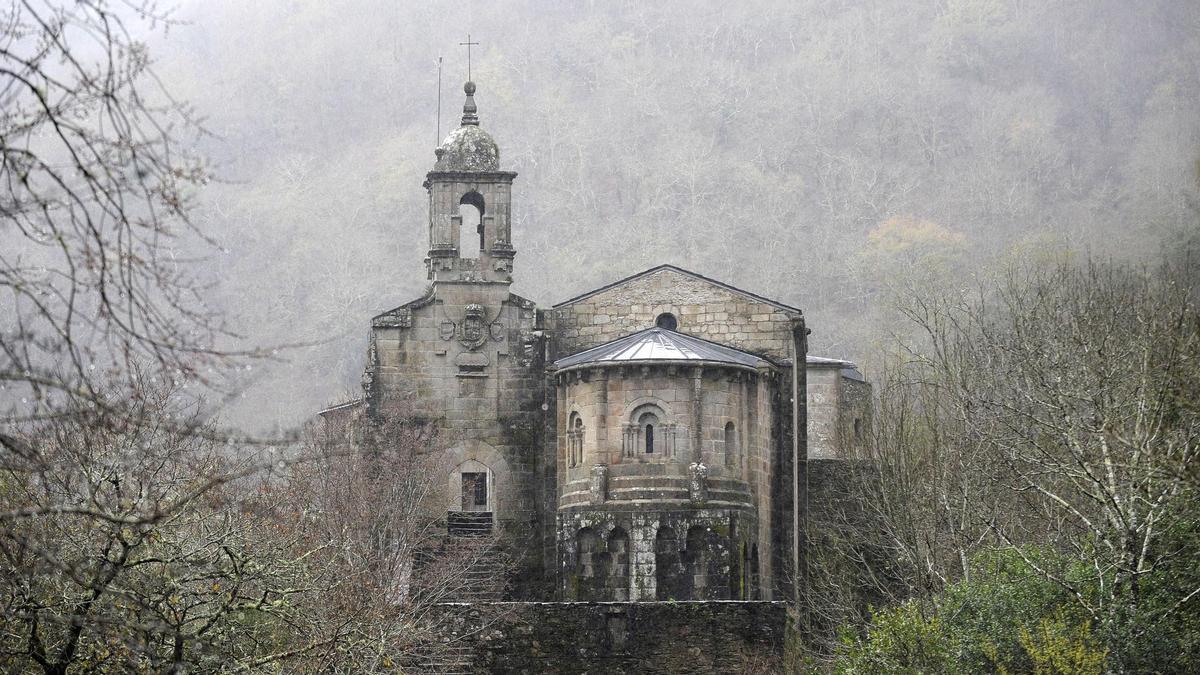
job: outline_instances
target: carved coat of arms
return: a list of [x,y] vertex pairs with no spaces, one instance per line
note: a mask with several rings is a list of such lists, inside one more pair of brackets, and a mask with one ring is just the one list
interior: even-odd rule
[[448,341],[456,337],[462,345],[471,351],[477,350],[490,338],[498,342],[503,341],[505,336],[505,328],[498,317],[492,321],[488,321],[486,308],[480,304],[473,303],[466,306],[461,322],[456,322],[447,317],[437,326],[440,339]]
[[478,304],[471,304],[466,307],[464,319],[460,329],[459,340],[467,349],[474,350],[483,345],[487,338],[487,328],[485,324],[485,310],[483,306]]

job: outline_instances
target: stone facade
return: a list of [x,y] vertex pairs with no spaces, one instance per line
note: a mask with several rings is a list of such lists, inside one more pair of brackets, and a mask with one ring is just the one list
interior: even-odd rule
[[598,345],[656,324],[657,318],[666,313],[677,318],[677,330],[782,361],[791,360],[795,355],[794,326],[803,319],[801,311],[673,266],[663,265],[554,306],[548,318],[548,327],[555,332],[558,355],[570,354]]
[[806,400],[809,415],[808,428],[808,459],[860,459],[871,422],[871,387],[858,372],[853,363],[838,360],[809,357]]
[[[435,426],[448,474],[430,479],[444,488],[446,522],[484,523],[518,563],[509,587],[512,599],[622,602],[800,600],[808,490],[807,458],[846,457],[849,436],[868,422],[870,388],[848,362],[808,358],[805,318],[798,309],[673,266],[659,266],[545,309],[511,292],[515,252],[511,238],[512,184],[517,174],[501,170],[498,147],[479,126],[470,85],[461,128],[446,139],[424,184],[429,194],[429,289],[421,298],[373,317],[360,413],[371,419],[410,415]],[[736,610],[696,609],[684,613],[702,624]],[[590,356],[632,344],[620,357]],[[563,616],[584,623],[595,618]]]
[[[772,512],[772,488],[780,477],[778,429],[782,422],[775,392],[781,380],[780,371],[764,362],[761,367],[708,365],[599,365],[558,373],[558,529],[556,547],[562,597],[580,600],[726,599],[773,598],[781,589],[773,581],[777,561],[787,559],[786,539],[773,536],[770,517],[758,518]],[[616,561],[606,542],[614,530],[630,561]],[[649,414],[655,420],[649,433],[638,422]],[[602,580],[605,575],[619,575],[623,588]],[[603,469],[603,487],[593,481],[597,469]],[[647,433],[656,434],[652,452]]]

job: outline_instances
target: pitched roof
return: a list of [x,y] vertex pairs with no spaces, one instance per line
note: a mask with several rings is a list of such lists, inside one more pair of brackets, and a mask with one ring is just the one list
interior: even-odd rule
[[807,367],[811,368],[815,367],[822,368],[837,368],[843,377],[850,379],[864,382],[866,381],[862,374],[858,371],[857,365],[853,362],[845,360],[808,355],[806,358]]
[[815,356],[810,354],[806,358],[807,364],[811,366],[840,367],[838,368],[857,368],[856,364],[846,360]]
[[664,270],[669,270],[702,280],[730,291],[790,312],[803,313],[800,309],[785,304],[741,289],[731,285],[670,264],[662,264],[634,274],[555,304],[552,308],[557,308],[574,303],[638,278]]
[[761,357],[729,347],[691,336],[657,327],[644,330],[555,361],[554,365],[558,370],[586,364],[682,361],[702,363],[721,363],[752,368],[768,362]]

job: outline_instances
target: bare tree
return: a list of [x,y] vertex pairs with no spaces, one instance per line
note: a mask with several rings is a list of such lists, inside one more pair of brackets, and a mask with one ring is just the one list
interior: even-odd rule
[[285,483],[280,521],[336,582],[309,608],[327,624],[343,622],[345,636],[339,640],[339,649],[309,661],[306,667],[373,672],[406,665],[438,663],[489,620],[486,608],[473,629],[455,622],[456,615],[447,603],[500,598],[511,566],[508,556],[497,548],[493,536],[457,537],[447,533],[445,478],[451,469],[438,449],[436,426],[412,415],[397,415],[375,425],[364,420],[329,420],[311,431],[308,448],[314,460],[294,467]]
[[[1198,600],[1200,586],[1190,572],[1196,550],[1188,535],[1194,522],[1200,447],[1200,314],[1195,306],[1194,263],[1184,260],[1183,265],[1135,270],[1108,263],[1060,263],[1045,269],[1013,270],[970,297],[949,295],[914,298],[903,310],[924,336],[905,350],[906,361],[883,385],[875,439],[879,457],[865,493],[866,506],[877,515],[882,540],[895,555],[910,594],[925,595],[970,575],[969,557],[983,548],[1005,547],[1066,592],[1091,623],[1117,643],[1132,641]],[[1146,586],[1157,580],[1153,602],[1147,600]],[[1031,547],[1056,554],[1051,558],[1033,554]]]
[[38,424],[18,441],[34,451],[4,463],[0,478],[0,572],[0,669],[16,671],[75,672],[262,670],[379,672],[414,664],[445,664],[495,613],[483,608],[464,624],[453,603],[500,598],[510,563],[491,536],[453,537],[447,532],[444,476],[448,475],[430,425],[401,417],[378,427],[331,424],[315,427],[307,442],[282,454],[276,473],[265,471],[270,450],[232,448],[205,433],[179,433],[177,420],[194,413],[163,387],[143,387],[136,419],[116,428],[110,415],[80,410]]
[[[173,401],[167,388],[143,388],[139,406],[125,409],[139,418],[120,428],[111,426],[112,417],[84,409],[36,425],[23,443],[35,451],[4,463],[0,479],[0,508],[11,515],[0,520],[0,664],[9,671],[40,670],[47,673],[211,670],[238,666],[251,670],[340,637],[306,615],[297,597],[320,589],[320,570],[304,564],[305,552],[278,534],[269,514],[231,480],[213,484],[210,477],[237,475],[241,467],[231,461],[229,449],[199,434],[179,434],[167,419],[195,413]],[[290,632],[285,648],[280,646],[279,630]]]
[[210,242],[189,219],[193,190],[210,178],[203,161],[185,145],[200,129],[187,106],[171,98],[151,70],[147,47],[127,23],[157,27],[170,19],[146,2],[16,0],[0,11],[0,238],[0,303],[0,423],[49,416],[75,398],[111,408],[129,397],[107,395],[135,367],[157,369],[157,377],[182,383],[212,380],[219,373],[211,367],[226,356],[214,348],[214,339],[223,333],[218,317],[205,307],[195,264]]
[[[1194,460],[1200,451],[1200,410],[1195,399],[1200,390],[1200,316],[1174,270],[1153,274],[1091,264],[1083,269],[1060,269],[1036,276],[1029,285],[1006,284],[999,295],[1000,318],[976,311],[969,315],[970,340],[955,340],[950,349],[973,351],[975,372],[953,392],[965,413],[970,405],[978,439],[1001,456],[1006,466],[1005,485],[1042,511],[1034,526],[1052,526],[1055,542],[1094,570],[1086,582],[1100,589],[1099,595],[1089,596],[1078,583],[1047,569],[1039,570],[1070,590],[1097,623],[1139,614],[1141,579],[1160,570],[1187,563],[1164,537],[1194,515],[1189,506],[1196,495]],[[993,528],[1008,544],[1045,534],[1024,528]],[[1166,613],[1200,594],[1197,588],[1187,590]],[[1000,375],[985,380],[986,371]]]

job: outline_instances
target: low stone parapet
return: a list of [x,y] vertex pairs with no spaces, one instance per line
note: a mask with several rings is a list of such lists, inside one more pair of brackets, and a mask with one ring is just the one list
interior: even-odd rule
[[448,614],[443,625],[453,626],[456,653],[471,662],[465,673],[776,673],[783,662],[788,617],[787,603],[763,601],[687,601],[683,602],[553,602],[545,603],[499,602],[444,604],[437,609]]

